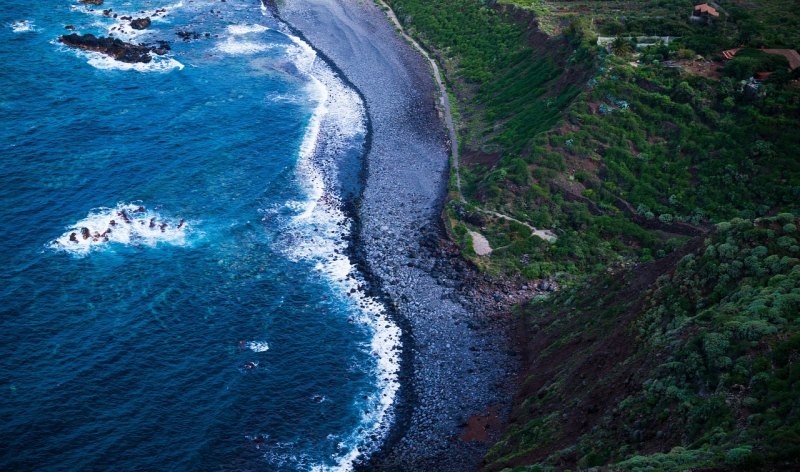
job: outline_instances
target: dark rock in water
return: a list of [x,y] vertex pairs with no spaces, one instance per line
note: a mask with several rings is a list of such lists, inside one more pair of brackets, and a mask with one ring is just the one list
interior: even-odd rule
[[142,30],[147,28],[151,26],[151,20],[148,16],[144,18],[138,18],[130,22],[131,28],[138,30]]
[[163,55],[167,54],[167,52],[171,50],[171,47],[168,42],[162,40],[158,40],[157,42],[157,46],[151,47],[151,51],[156,54],[159,55]]
[[82,227],[80,231],[81,231],[81,234],[84,240],[87,239],[88,239],[91,237],[91,233],[89,229],[85,227]]
[[89,5],[94,5],[98,6],[103,4],[104,2],[104,0],[79,0],[81,3]]
[[75,26],[71,25],[66,25],[65,28],[66,30],[73,31],[75,30]]
[[196,32],[182,31],[177,31],[176,34],[178,36],[182,39],[187,42],[191,40],[195,40],[201,38],[202,36],[201,34]]
[[80,49],[99,52],[106,54],[121,62],[132,63],[148,63],[152,61],[152,57],[149,54],[151,48],[145,46],[128,43],[121,40],[105,37],[96,37],[91,34],[79,35],[75,33],[59,37],[59,41],[68,46]]

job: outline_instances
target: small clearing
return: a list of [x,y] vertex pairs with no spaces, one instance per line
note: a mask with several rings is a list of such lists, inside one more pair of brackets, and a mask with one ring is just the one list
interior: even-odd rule
[[486,256],[492,254],[492,249],[487,239],[481,234],[470,230],[469,233],[473,243],[473,248],[475,252],[478,256]]

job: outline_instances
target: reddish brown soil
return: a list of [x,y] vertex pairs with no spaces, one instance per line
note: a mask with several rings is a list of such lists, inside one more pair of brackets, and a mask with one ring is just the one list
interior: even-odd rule
[[461,164],[468,166],[469,165],[485,165],[491,167],[498,163],[501,157],[499,153],[485,153],[475,150],[467,150],[461,157]]
[[[681,250],[661,260],[622,271],[605,287],[594,288],[600,295],[564,312],[547,313],[532,326],[525,354],[526,380],[517,397],[515,409],[509,427],[525,425],[530,419],[558,411],[558,430],[550,443],[503,464],[494,464],[487,469],[494,470],[540,462],[552,454],[576,443],[582,435],[601,425],[601,418],[627,397],[641,390],[641,382],[648,370],[664,360],[654,357],[637,356],[637,343],[630,327],[643,310],[646,300],[644,296],[659,276],[672,272],[677,262],[687,253],[698,249],[703,243],[703,237],[697,237]],[[665,430],[657,440],[655,428],[646,431],[638,448],[643,452],[667,450],[680,442],[680,432]],[[608,432],[615,435],[624,434],[621,419],[613,418]],[[526,399],[543,399],[528,412],[522,406]],[[574,467],[578,457],[565,457],[562,467]],[[560,380],[556,394],[547,400],[547,389]],[[619,311],[610,311],[616,307],[622,307]]]
[[704,60],[700,61],[696,60],[677,60],[673,62],[689,74],[700,76],[715,80],[719,80],[721,77],[720,69],[723,67],[723,63],[714,61],[708,61]]
[[467,442],[475,441],[480,442],[489,442],[495,440],[502,427],[501,413],[502,405],[494,405],[482,414],[473,416],[468,419],[459,437],[460,440]]

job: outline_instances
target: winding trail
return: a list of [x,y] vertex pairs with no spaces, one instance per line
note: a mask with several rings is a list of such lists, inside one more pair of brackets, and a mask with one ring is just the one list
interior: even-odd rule
[[445,121],[448,131],[452,159],[455,170],[457,193],[460,201],[466,202],[462,194],[461,185],[459,159],[459,148],[457,136],[454,125],[446,87],[443,80],[437,63],[420,44],[407,34],[392,8],[382,0],[377,0],[402,37],[418,50],[429,63],[432,69],[433,73],[439,92],[439,101],[443,111]]
[[[460,174],[459,149],[458,140],[451,111],[447,90],[437,63],[423,47],[407,33],[392,9],[384,0],[376,0],[382,7],[400,35],[424,56],[430,65],[439,91],[439,101],[443,111],[445,123],[447,127],[450,143],[450,148],[456,180],[457,196],[460,202],[467,203],[463,195]],[[551,243],[556,241],[557,237],[551,230],[539,229],[525,222],[501,213],[476,206],[477,211],[502,219],[520,224],[530,229],[531,234]],[[470,231],[474,243],[482,245],[486,239],[478,233]],[[489,251],[479,255],[487,255],[492,252],[490,248]],[[481,237],[477,239],[474,234]]]
[[548,230],[539,229],[527,223],[509,216],[494,211],[481,208],[477,208],[477,210],[483,213],[520,224],[530,229],[532,234],[539,237],[544,240],[549,242],[553,242],[557,240],[557,236],[552,231]]

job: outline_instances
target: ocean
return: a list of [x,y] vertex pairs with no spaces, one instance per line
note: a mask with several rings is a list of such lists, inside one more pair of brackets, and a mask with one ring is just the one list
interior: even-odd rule
[[[347,210],[359,191],[359,174],[368,131],[364,102],[313,49],[267,13],[257,0],[161,0],[106,0],[102,6],[85,5],[76,0],[41,2],[7,0],[0,12],[0,219],[5,223],[0,235],[0,468],[4,470],[349,470],[356,459],[375,450],[387,435],[397,388],[399,331],[379,301],[370,297],[351,257],[352,216]],[[172,49],[147,64],[126,64],[99,53],[70,49],[57,40],[72,29],[79,34],[109,35],[135,43],[167,42]],[[146,30],[135,30],[121,17],[152,18]]]

